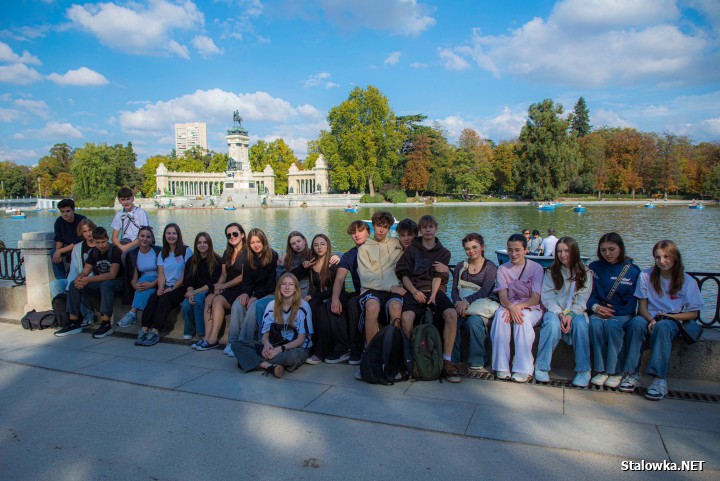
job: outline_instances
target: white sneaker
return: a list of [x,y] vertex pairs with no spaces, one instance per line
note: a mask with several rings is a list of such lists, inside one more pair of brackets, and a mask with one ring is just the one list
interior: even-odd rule
[[137,321],[137,317],[136,314],[131,311],[130,311],[124,315],[118,322],[117,320],[117,325],[122,328],[124,328],[128,327],[133,324]]
[[596,375],[592,378],[590,382],[594,385],[597,386],[602,387],[609,377],[608,375],[603,372]]
[[529,381],[530,375],[529,375],[525,373],[517,372],[512,374],[512,381],[520,383],[525,383]]
[[615,389],[618,387],[621,382],[623,378],[621,375],[609,375],[607,380],[604,382],[604,386]]
[[496,374],[497,378],[501,380],[510,380],[512,376],[511,372],[505,371],[497,371]]
[[641,386],[640,375],[638,374],[627,374],[623,379],[619,385],[618,390],[622,392],[633,392],[637,388]]
[[321,363],[322,361],[315,355],[312,356],[306,359],[305,363],[311,365],[316,365]]
[[223,353],[228,356],[233,357],[234,357],[234,354],[232,350],[231,345],[229,342],[224,349]]

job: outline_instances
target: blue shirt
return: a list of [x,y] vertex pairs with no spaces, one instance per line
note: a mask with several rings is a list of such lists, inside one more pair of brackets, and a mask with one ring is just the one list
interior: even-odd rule
[[356,293],[361,293],[361,285],[358,270],[358,247],[356,246],[343,254],[339,263],[338,268],[344,268],[350,272],[354,289]]

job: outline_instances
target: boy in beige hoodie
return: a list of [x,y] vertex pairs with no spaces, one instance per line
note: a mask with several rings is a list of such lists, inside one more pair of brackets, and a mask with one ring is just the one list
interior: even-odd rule
[[379,326],[382,313],[387,323],[391,322],[399,327],[402,310],[402,299],[406,291],[401,285],[395,273],[396,264],[403,253],[403,248],[398,239],[387,235],[394,222],[394,218],[390,212],[380,211],[371,216],[374,233],[373,239],[369,239],[358,249],[358,272],[362,288],[362,292],[360,301],[361,311],[360,323],[364,325],[365,338],[367,345],[379,331]]

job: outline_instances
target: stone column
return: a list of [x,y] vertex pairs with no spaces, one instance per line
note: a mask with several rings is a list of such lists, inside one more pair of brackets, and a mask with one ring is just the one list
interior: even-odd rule
[[32,310],[43,311],[52,309],[52,301],[50,297],[49,283],[54,279],[50,251],[54,245],[54,232],[27,232],[22,234],[22,240],[18,242],[18,248],[22,250],[26,278],[27,304],[24,308],[24,313]]

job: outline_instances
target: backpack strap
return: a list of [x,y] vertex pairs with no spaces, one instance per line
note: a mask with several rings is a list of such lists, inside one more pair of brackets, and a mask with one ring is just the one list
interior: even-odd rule
[[390,358],[390,354],[392,350],[393,341],[394,333],[396,328],[393,326],[387,326],[383,332],[382,347],[382,374],[384,378],[390,385],[394,384],[394,380],[390,378],[387,374],[386,370],[389,364]]

